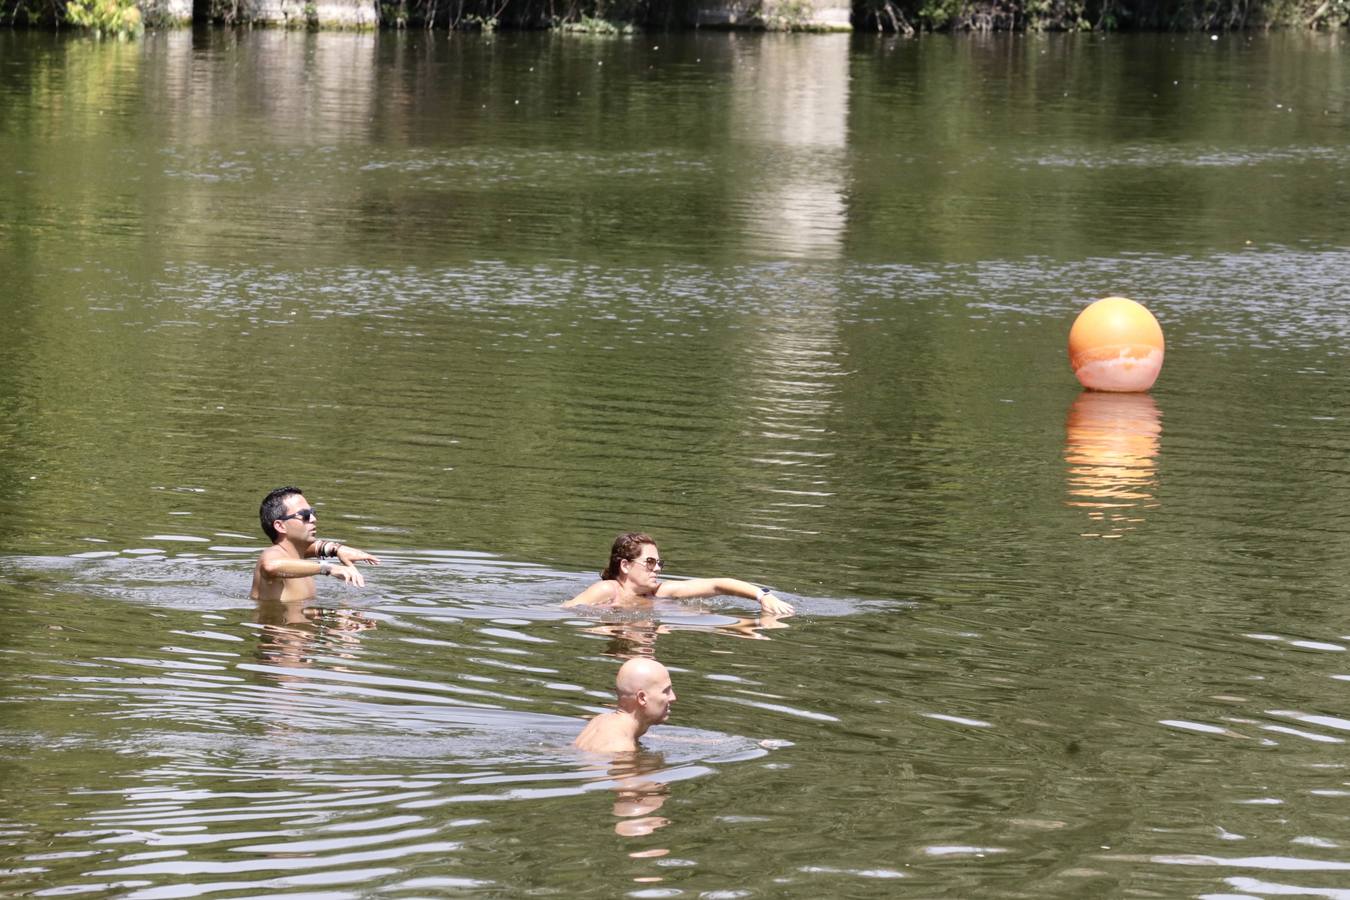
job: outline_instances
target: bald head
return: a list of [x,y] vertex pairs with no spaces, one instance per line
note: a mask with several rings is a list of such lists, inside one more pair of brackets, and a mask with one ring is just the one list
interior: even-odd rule
[[670,675],[665,666],[655,660],[645,657],[637,657],[628,660],[621,666],[616,677],[616,690],[620,698],[635,696],[640,691],[658,690],[670,682]]
[[639,749],[638,741],[651,726],[666,722],[676,698],[667,668],[651,658],[640,657],[626,661],[617,672],[618,710],[601,714],[592,718],[575,740],[573,745],[585,751],[608,753],[634,751]]
[[616,688],[619,709],[632,713],[642,723],[643,731],[648,725],[663,722],[669,717],[670,707],[676,699],[670,674],[666,667],[652,658],[638,657],[624,662],[616,677]]

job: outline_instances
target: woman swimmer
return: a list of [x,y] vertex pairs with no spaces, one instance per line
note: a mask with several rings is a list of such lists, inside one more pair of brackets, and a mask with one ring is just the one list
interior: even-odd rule
[[789,616],[796,612],[792,606],[778,598],[768,589],[735,578],[712,578],[665,582],[659,580],[657,573],[664,566],[653,538],[647,534],[630,532],[618,535],[612,547],[608,566],[601,574],[601,579],[565,603],[564,607],[587,606],[629,606],[658,599],[690,599],[722,595],[728,595],[757,600],[764,615]]

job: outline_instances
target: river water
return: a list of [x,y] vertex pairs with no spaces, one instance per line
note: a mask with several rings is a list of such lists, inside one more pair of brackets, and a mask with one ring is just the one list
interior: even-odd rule
[[[1350,56],[1336,35],[938,37],[655,35],[605,39],[541,35],[331,34],[196,30],[123,43],[0,31],[0,799],[0,891],[9,896],[230,897],[1350,897],[1349,438],[1344,400],[1350,390]],[[319,531],[381,554],[364,591],[327,581],[307,614],[248,601],[261,495],[295,482],[319,508]],[[594,578],[617,531],[652,531],[673,576],[730,575],[774,586],[800,613],[773,623],[731,597],[607,618],[558,607]],[[1110,293],[1146,302],[1167,332],[1167,364],[1150,395],[1083,394],[1065,361],[1065,335],[1080,307]],[[680,702],[636,759],[603,764],[567,748],[585,716],[605,708],[619,659],[652,652],[672,669]]]

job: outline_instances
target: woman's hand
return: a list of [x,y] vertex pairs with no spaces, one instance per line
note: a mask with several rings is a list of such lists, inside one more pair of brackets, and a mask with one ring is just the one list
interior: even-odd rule
[[770,592],[765,591],[759,598],[762,613],[778,617],[794,616],[795,610],[793,606],[778,598]]

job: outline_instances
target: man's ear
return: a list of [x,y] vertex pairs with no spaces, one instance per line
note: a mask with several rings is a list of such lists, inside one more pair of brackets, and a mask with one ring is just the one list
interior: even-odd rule
[[647,690],[643,689],[639,689],[635,694],[634,697],[636,705],[641,706],[645,706],[648,698]]

